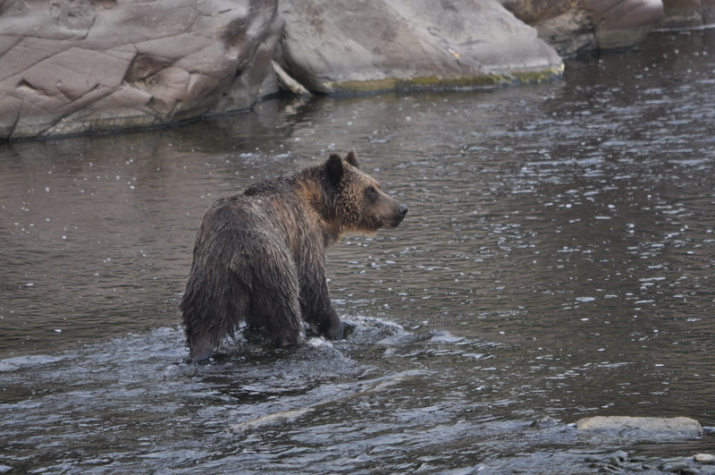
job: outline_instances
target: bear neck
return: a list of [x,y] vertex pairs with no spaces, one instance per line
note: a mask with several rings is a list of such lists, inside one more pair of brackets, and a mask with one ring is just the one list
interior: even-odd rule
[[337,194],[337,190],[329,183],[323,169],[319,166],[309,168],[304,170],[295,177],[296,192],[306,204],[309,209],[313,211],[318,225],[322,231],[324,236],[324,242],[327,247],[335,243],[344,235],[340,221],[339,216],[336,210]]

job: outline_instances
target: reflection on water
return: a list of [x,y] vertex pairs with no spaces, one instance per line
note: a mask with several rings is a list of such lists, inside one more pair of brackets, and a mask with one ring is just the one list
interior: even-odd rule
[[[632,441],[587,440],[564,424],[588,415],[686,415],[715,426],[713,332],[715,240],[714,31],[684,35],[657,34],[641,50],[569,61],[565,82],[473,94],[390,95],[340,100],[321,98],[302,104],[264,103],[254,113],[217,118],[175,129],[124,135],[0,145],[0,469],[55,472],[209,471],[395,472],[486,469],[549,472],[588,471],[583,455],[613,448],[640,450]],[[270,351],[241,341],[227,342],[220,362],[207,366],[187,366],[176,307],[190,263],[193,238],[204,210],[212,200],[264,177],[282,174],[354,146],[364,168],[412,209],[402,226],[371,237],[349,237],[328,253],[331,292],[338,312],[358,325],[349,340],[333,344],[315,339],[292,351]],[[713,450],[707,439],[659,446],[661,454]],[[532,429],[529,422],[548,414],[562,424]]]

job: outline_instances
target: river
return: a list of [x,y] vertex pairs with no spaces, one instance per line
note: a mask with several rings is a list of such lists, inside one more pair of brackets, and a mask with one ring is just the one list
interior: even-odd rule
[[[0,144],[0,473],[583,473],[596,472],[586,458],[620,449],[637,456],[675,456],[715,450],[712,435],[693,440],[650,441],[583,436],[569,424],[592,415],[689,416],[707,427],[715,426],[715,289],[715,30],[653,34],[640,49],[567,60],[564,81],[476,92],[377,95],[357,98],[315,98],[309,101],[266,101],[247,113],[212,118],[175,128],[137,133]],[[190,266],[194,236],[208,203],[260,179],[288,173],[354,147],[363,168],[411,210],[403,224],[372,237],[348,236],[328,253],[329,288],[338,313],[357,328],[345,342],[311,338],[297,348],[275,351],[243,340],[227,341],[212,365],[188,365],[177,307]],[[531,425],[547,415],[553,423]]]

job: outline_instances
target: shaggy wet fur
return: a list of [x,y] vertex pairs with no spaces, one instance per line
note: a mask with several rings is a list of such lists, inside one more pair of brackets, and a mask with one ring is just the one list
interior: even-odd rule
[[204,217],[196,239],[191,270],[181,304],[187,344],[193,361],[207,360],[225,336],[234,333],[244,321],[250,329],[264,331],[276,346],[293,345],[301,339],[304,320],[319,334],[332,339],[343,338],[344,325],[331,304],[325,277],[325,250],[347,232],[372,233],[385,226],[397,227],[409,209],[384,193],[373,178],[359,170],[355,152],[350,152],[345,159],[334,153],[322,164],[307,168],[292,176],[279,178],[254,184],[240,194],[219,199],[211,205]]

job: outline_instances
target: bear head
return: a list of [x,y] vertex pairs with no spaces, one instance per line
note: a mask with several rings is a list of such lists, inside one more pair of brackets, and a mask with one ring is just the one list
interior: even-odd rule
[[382,227],[395,227],[399,225],[407,213],[409,208],[388,195],[382,190],[377,180],[360,170],[355,151],[350,151],[344,159],[337,154],[331,154],[325,165],[327,180],[334,189],[334,199],[335,215],[339,222],[341,233],[350,232],[372,234]]

